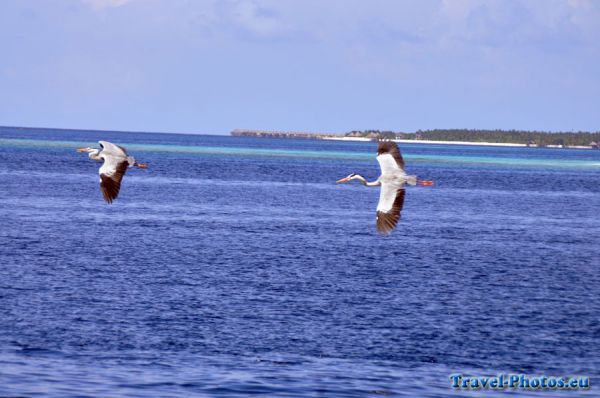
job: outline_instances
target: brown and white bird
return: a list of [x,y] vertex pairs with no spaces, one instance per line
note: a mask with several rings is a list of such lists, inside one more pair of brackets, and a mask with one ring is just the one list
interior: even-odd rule
[[89,147],[85,148],[79,148],[77,152],[87,152],[90,159],[97,161],[103,161],[103,165],[99,168],[100,184],[100,189],[106,202],[110,204],[116,199],[119,193],[123,177],[129,167],[147,168],[147,165],[136,162],[134,157],[129,156],[125,148],[106,141],[99,141],[99,144],[102,149],[98,149]]
[[416,176],[406,174],[404,170],[404,160],[396,143],[391,141],[380,141],[378,145],[378,154],[377,159],[379,163],[381,171],[380,177],[376,181],[369,182],[359,174],[353,173],[346,177],[337,181],[338,184],[348,182],[352,180],[359,180],[364,186],[381,186],[380,195],[376,213],[376,227],[378,232],[386,235],[392,232],[400,219],[405,197],[404,184],[429,186],[433,185],[433,181],[425,180],[417,180]]

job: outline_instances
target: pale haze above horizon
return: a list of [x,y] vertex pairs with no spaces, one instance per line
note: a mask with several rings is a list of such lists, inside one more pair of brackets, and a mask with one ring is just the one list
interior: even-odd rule
[[412,132],[418,129],[453,128],[513,129],[556,131],[600,131],[600,0],[328,0],[237,0],[2,0],[0,8],[0,125],[17,126],[225,134],[236,128],[343,133],[354,129],[375,129]]

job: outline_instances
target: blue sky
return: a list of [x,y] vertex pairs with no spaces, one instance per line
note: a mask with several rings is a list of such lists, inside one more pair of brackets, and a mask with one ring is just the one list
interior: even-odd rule
[[400,131],[435,128],[485,128],[559,130],[600,130],[600,0],[216,0],[1,0],[0,5],[0,125],[10,125],[148,131],[187,132],[223,134],[237,128],[335,132],[372,128]]

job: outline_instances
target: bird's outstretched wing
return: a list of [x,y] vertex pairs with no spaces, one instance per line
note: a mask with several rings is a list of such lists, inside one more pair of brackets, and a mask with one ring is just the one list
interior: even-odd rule
[[100,188],[104,198],[107,203],[112,203],[113,200],[117,198],[120,190],[121,182],[129,165],[128,159],[121,157],[117,157],[105,154],[102,151],[101,155],[104,159],[104,163],[99,170],[100,180]]
[[404,161],[399,149],[396,143],[391,141],[380,141],[378,145],[378,154],[377,159],[380,165],[382,175],[387,174],[394,173],[404,170]]
[[126,149],[120,146],[107,141],[99,141],[99,143],[102,148],[102,153],[109,155],[120,157],[127,157],[128,155]]
[[381,186],[380,197],[376,214],[376,226],[378,232],[387,235],[393,231],[401,217],[401,212],[404,204],[405,194],[405,190],[402,184],[397,184],[383,183]]

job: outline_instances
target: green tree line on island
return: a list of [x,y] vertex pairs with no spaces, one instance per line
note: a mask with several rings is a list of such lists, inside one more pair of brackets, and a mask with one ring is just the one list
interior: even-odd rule
[[431,130],[418,130],[413,133],[373,130],[356,130],[345,134],[349,137],[363,137],[379,139],[395,139],[445,141],[457,141],[522,144],[536,146],[560,145],[565,146],[592,146],[600,143],[600,132],[554,132],[534,131],[512,130],[488,130],[466,129],[435,129]]

